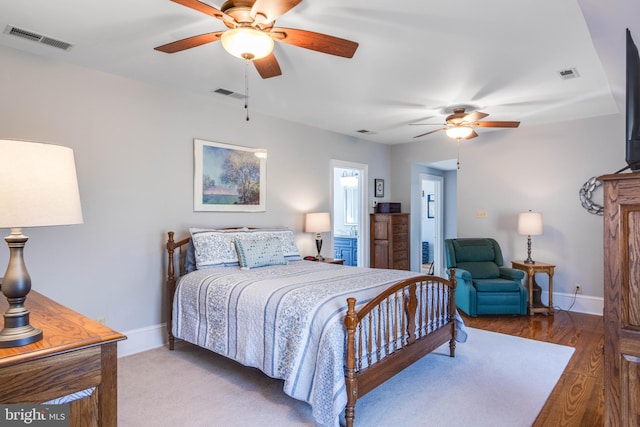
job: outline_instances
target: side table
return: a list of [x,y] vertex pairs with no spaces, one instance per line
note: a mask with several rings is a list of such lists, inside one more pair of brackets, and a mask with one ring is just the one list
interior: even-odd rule
[[[117,342],[126,339],[124,335],[92,320],[32,290],[29,294],[26,303],[30,310],[30,323],[43,330],[43,340],[23,346],[0,349],[0,404],[37,404],[85,390],[92,390],[91,394],[69,403],[69,426],[74,427],[117,427]],[[8,305],[3,297],[0,301],[0,313],[4,313]]]
[[[529,264],[522,261],[512,261],[512,268],[514,268],[526,272],[528,283],[528,290],[529,296],[528,300],[529,314],[533,315],[536,313],[544,313],[553,314],[553,278],[555,265],[553,265],[541,262],[536,262]],[[548,306],[544,306],[542,303],[534,304],[533,295],[533,288],[537,285],[535,282],[535,273],[546,273],[549,278],[549,287],[548,298],[549,302]]]
[[316,260],[316,261],[333,264],[338,264],[342,265],[344,264],[344,260],[342,259],[328,258],[324,258],[321,260]]

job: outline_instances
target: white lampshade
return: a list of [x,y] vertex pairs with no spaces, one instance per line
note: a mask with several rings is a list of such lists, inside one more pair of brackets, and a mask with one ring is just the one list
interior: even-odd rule
[[305,223],[305,231],[319,233],[331,231],[330,214],[327,212],[322,212],[320,213],[310,213],[306,214]]
[[453,126],[455,127],[450,127],[445,130],[446,135],[454,139],[463,139],[469,137],[473,133],[473,129],[469,127],[465,126]]
[[267,56],[272,52],[274,45],[274,41],[267,33],[250,28],[236,28],[225,32],[221,36],[221,42],[225,50],[232,55],[246,60],[259,59]]
[[518,219],[518,233],[521,235],[543,235],[543,229],[542,214],[538,212],[530,212],[520,213]]
[[73,151],[69,148],[50,144],[13,140],[0,140],[0,228],[14,228],[78,224],[83,222]]

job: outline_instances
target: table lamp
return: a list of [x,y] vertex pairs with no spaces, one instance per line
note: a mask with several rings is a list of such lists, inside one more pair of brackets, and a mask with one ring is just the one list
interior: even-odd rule
[[10,306],[4,314],[4,327],[0,332],[0,349],[25,345],[42,340],[42,331],[29,324],[29,311],[24,304],[31,287],[31,279],[26,268],[22,252],[28,239],[22,232],[22,227],[54,226],[61,225],[79,224],[83,222],[73,152],[70,148],[42,143],[13,140],[0,140],[0,228],[11,228],[10,235],[5,238],[10,250],[8,265],[1,284],[1,289]]
[[518,219],[518,233],[521,235],[528,235],[527,244],[527,258],[524,262],[528,264],[533,264],[536,262],[531,259],[531,235],[542,235],[543,231],[542,214],[538,212],[532,212],[530,209],[528,212],[520,213]]
[[305,232],[316,232],[316,244],[317,252],[316,260],[321,261],[325,258],[321,257],[322,239],[321,233],[331,231],[330,216],[329,212],[323,212],[319,213],[310,213],[306,214],[305,225]]

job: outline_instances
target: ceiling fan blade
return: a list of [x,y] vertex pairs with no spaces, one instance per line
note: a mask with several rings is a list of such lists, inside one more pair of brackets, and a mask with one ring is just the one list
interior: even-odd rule
[[282,74],[279,64],[274,54],[272,53],[265,57],[260,59],[256,59],[252,60],[253,63],[258,72],[263,79],[279,76]]
[[[303,0],[256,0],[252,7],[250,14],[258,23],[269,23],[274,21],[300,3]],[[261,20],[259,15],[263,15],[265,18]]]
[[439,129],[434,130],[418,135],[413,137],[413,138],[417,138],[425,136],[445,129],[447,128],[441,128]]
[[324,34],[304,30],[287,28],[274,28],[271,33],[274,39],[281,42],[324,53],[347,58],[352,58],[359,44],[355,42]]
[[488,127],[509,128],[517,128],[521,122],[517,121],[485,121],[483,122],[479,122],[473,123],[473,126],[484,127]]
[[235,22],[235,19],[219,10],[214,7],[197,0],[170,0],[172,1],[200,12],[218,19],[225,20],[232,22]]
[[477,137],[478,135],[475,131],[471,131],[473,132],[468,136],[465,139],[469,140],[470,139]]
[[468,114],[461,120],[464,122],[475,122],[482,119],[483,118],[488,116],[490,114],[483,113],[478,111],[474,111],[474,112]]
[[166,53],[174,53],[209,43],[219,41],[221,34],[225,31],[218,31],[220,32],[207,33],[196,36],[191,37],[180,40],[156,47],[153,49]]

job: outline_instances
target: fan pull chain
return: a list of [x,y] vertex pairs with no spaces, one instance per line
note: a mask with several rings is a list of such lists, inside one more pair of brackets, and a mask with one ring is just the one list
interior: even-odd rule
[[246,120],[247,121],[251,120],[250,119],[249,115],[248,100],[249,95],[248,92],[249,92],[248,85],[248,72],[250,60],[248,58],[244,60],[246,64],[245,69],[245,97],[244,95],[245,100]]
[[461,139],[459,138],[457,138],[457,143],[458,141],[457,148],[457,170],[460,170],[460,149]]

